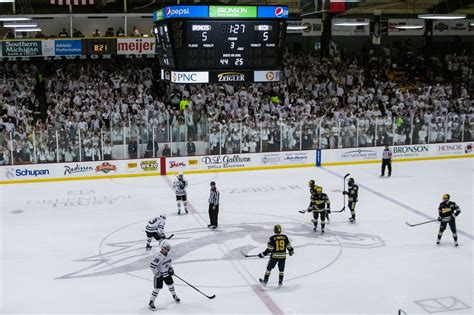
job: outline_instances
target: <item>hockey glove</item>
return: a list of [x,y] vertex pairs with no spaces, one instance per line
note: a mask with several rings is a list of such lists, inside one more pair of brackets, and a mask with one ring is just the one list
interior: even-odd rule
[[292,250],[290,251],[289,252],[289,256],[292,256],[294,253],[294,251]]
[[326,209],[327,214],[330,214],[331,213],[331,209],[329,208]]
[[439,216],[437,220],[440,221],[443,219]]
[[342,194],[344,195],[348,195],[348,192],[347,191],[343,191]]
[[166,239],[166,238],[165,234],[161,234],[159,235],[161,239]]
[[258,256],[260,258],[264,258],[265,255],[263,253],[259,253]]
[[168,273],[170,276],[174,275],[174,270],[171,266],[168,271]]

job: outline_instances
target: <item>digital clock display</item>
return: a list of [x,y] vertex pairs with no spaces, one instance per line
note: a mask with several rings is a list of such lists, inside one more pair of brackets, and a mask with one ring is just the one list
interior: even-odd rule
[[90,43],[89,44],[89,52],[92,54],[107,54],[111,53],[111,47],[109,43],[107,42],[92,42]]

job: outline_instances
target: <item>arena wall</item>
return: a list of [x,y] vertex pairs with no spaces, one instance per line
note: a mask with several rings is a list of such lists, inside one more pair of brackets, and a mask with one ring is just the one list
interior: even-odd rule
[[[23,165],[9,165],[0,167],[0,184],[27,183],[55,181],[102,179],[147,176],[170,175],[176,174],[181,171],[186,174],[274,169],[360,164],[371,163],[380,163],[383,147],[365,147],[358,148],[277,152],[242,154],[207,155],[184,157],[167,157],[131,160],[120,160]],[[394,162],[462,158],[474,158],[473,149],[473,143],[443,143],[441,144],[427,144],[396,146],[391,147]]]

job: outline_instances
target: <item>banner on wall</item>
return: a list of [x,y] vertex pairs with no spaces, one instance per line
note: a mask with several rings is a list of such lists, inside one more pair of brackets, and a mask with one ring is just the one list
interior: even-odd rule
[[3,57],[9,57],[30,56],[42,56],[42,41],[4,41],[1,48]]
[[302,24],[303,27],[307,27],[303,30],[302,35],[305,36],[313,36],[313,37],[317,36],[321,36],[323,28],[321,19],[303,19]]
[[117,38],[117,55],[128,55],[155,54],[155,38]]
[[443,36],[460,35],[458,36],[467,35],[474,35],[474,27],[470,26],[470,23],[474,22],[474,20],[469,20],[466,19],[462,20],[437,20],[433,22],[433,35],[438,36]]
[[56,56],[64,56],[81,55],[82,53],[82,44],[81,40],[55,40],[55,43],[54,52]]
[[[425,21],[421,19],[389,19],[388,24],[388,36],[423,36],[425,31]],[[420,29],[400,29],[396,27],[403,26],[407,25],[419,25],[424,27]]]
[[41,41],[42,47],[42,56],[55,56],[55,40],[43,40]]
[[[334,19],[332,23],[332,36],[370,36],[370,30],[369,19]],[[346,26],[334,25],[341,23],[364,23],[368,25],[352,26]]]

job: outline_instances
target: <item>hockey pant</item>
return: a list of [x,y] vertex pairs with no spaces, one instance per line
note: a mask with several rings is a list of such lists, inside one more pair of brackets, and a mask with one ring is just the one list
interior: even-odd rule
[[267,282],[271,273],[271,271],[278,263],[279,275],[279,282],[282,283],[284,276],[285,263],[286,259],[282,259],[270,258],[268,263],[264,278],[264,281]]
[[448,224],[449,224],[451,231],[452,232],[454,241],[457,241],[457,233],[455,220],[453,217],[450,221],[446,222],[442,222],[440,223],[440,227],[438,235],[438,240],[440,240]]
[[171,275],[166,276],[165,278],[161,277],[155,277],[154,280],[154,289],[151,296],[150,300],[154,302],[159,292],[163,287],[163,281],[167,285],[170,292],[174,297],[176,295],[174,287],[174,283]]

